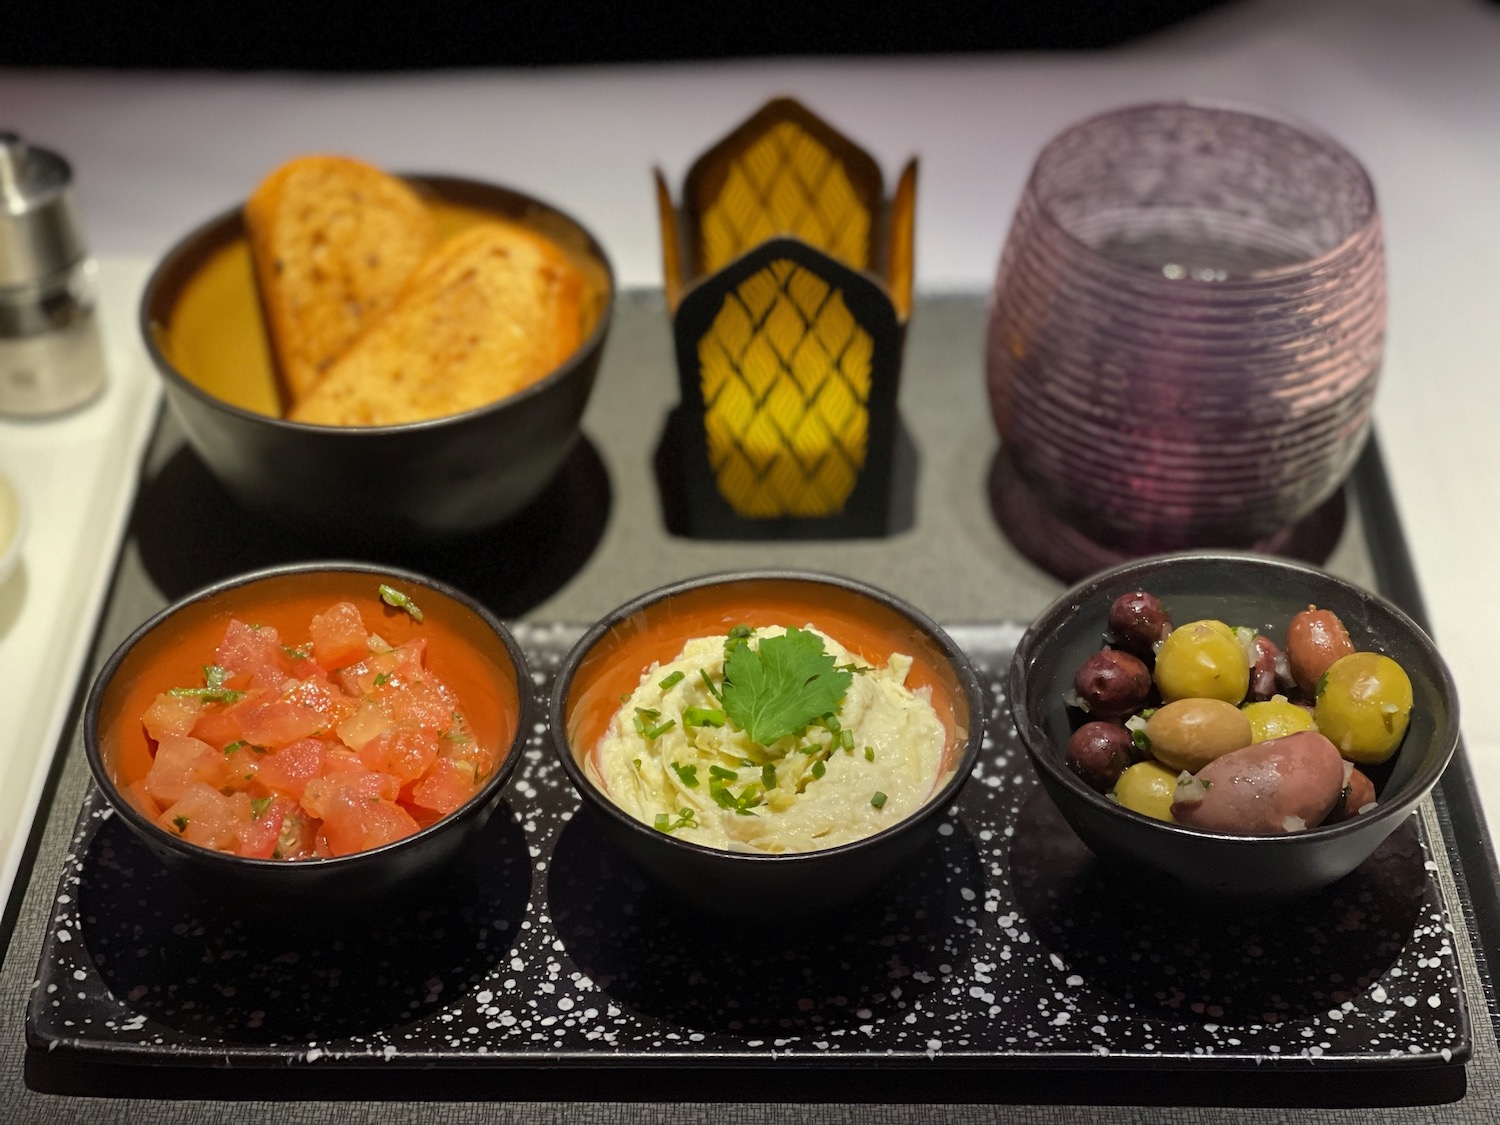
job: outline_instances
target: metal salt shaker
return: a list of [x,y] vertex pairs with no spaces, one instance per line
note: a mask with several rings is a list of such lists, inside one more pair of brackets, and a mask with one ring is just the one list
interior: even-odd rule
[[0,131],[0,415],[39,417],[74,409],[94,399],[105,386],[105,365],[94,311],[98,270],[86,251],[73,193],[71,168],[61,156],[27,144],[17,134]]

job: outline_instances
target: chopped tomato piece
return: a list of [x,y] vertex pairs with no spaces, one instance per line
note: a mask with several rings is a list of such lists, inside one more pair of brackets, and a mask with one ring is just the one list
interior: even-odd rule
[[242,855],[258,858],[272,858],[281,836],[283,825],[288,814],[298,810],[298,804],[280,795],[253,799],[250,803],[251,818],[239,826],[239,837],[236,851]]
[[460,724],[458,702],[440,682],[425,679],[423,682],[408,684],[405,690],[390,699],[389,704],[392,718],[398,726],[427,730],[436,734],[453,733]]
[[229,766],[221,751],[196,738],[168,735],[160,740],[152,765],[143,780],[148,793],[161,804],[168,805],[179,800],[193,785],[206,785],[216,791],[230,782]]
[[342,855],[382,845],[414,833],[420,827],[412,816],[394,801],[395,791],[388,796],[371,790],[382,783],[399,784],[385,775],[368,773],[361,775],[342,774],[331,778],[318,778],[309,782],[303,798],[304,808],[322,820],[320,833],[331,854]]
[[245,792],[226,796],[208,784],[197,782],[189,786],[178,800],[163,812],[159,821],[163,827],[198,845],[221,850],[231,849],[239,842],[240,826],[250,820],[251,800]]
[[360,760],[368,769],[390,774],[404,781],[412,781],[422,777],[438,756],[438,739],[434,736],[420,731],[396,730],[369,743],[360,750]]
[[166,735],[184,736],[193,733],[195,725],[204,709],[204,705],[200,698],[189,696],[175,696],[169,693],[161,693],[142,716],[142,721],[148,735],[154,741],[159,741]]
[[211,705],[203,709],[190,733],[195,737],[213,746],[222,748],[245,739],[238,717],[241,708],[246,706],[246,700],[233,706]]
[[146,788],[145,781],[141,778],[123,789],[124,796],[136,808],[150,819],[156,820],[162,811],[161,807]]
[[251,625],[232,619],[226,629],[225,636],[214,652],[214,662],[236,676],[252,677],[267,667],[285,676],[289,668],[289,661],[282,649],[278,631],[272,627]]
[[308,738],[295,741],[274,752],[266,754],[260,761],[256,773],[256,780],[267,789],[283,793],[296,800],[301,800],[307,782],[322,773],[324,767],[325,747],[321,740]]
[[331,606],[325,613],[313,617],[310,627],[314,660],[326,673],[362,660],[369,654],[368,635],[357,607],[346,601]]
[[336,733],[341,741],[350,749],[358,751],[374,740],[387,735],[391,732],[392,724],[388,715],[374,703],[368,700],[359,704],[358,708],[338,725]]
[[421,682],[424,678],[425,638],[417,638],[390,650],[372,654],[367,659],[341,669],[337,676],[347,692],[357,695],[390,695],[398,693],[408,681]]
[[411,801],[415,805],[433,810],[444,815],[450,813],[468,801],[476,789],[475,775],[472,766],[445,758],[438,758],[425,775],[411,790]]
[[258,701],[248,706],[242,706],[238,717],[244,739],[272,749],[332,729],[357,706],[357,702],[345,696],[320,676],[295,682],[290,689],[278,698]]

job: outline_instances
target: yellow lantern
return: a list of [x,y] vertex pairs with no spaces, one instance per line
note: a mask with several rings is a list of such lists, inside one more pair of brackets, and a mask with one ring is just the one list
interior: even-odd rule
[[887,531],[901,350],[911,304],[916,161],[909,162],[889,203],[875,160],[802,106],[785,97],[771,102],[697,160],[686,178],[681,206],[675,208],[660,170],[655,174],[663,231],[665,288],[673,325],[683,402],[675,422],[688,533],[716,537],[880,535]]

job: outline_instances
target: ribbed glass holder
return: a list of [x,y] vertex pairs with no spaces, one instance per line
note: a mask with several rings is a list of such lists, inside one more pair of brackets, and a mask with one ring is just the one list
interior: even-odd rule
[[1179,103],[1130,107],[1084,121],[1051,140],[1036,161],[1013,221],[995,282],[987,340],[988,384],[997,428],[1015,469],[1048,511],[1098,544],[1127,553],[1209,546],[1254,546],[1311,513],[1340,487],[1366,439],[1383,350],[1386,300],[1381,226],[1371,181],[1357,159],[1332,140],[1282,121],[1235,109]]

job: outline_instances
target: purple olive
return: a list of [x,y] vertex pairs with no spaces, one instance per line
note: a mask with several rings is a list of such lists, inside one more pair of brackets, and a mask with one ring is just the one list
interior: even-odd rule
[[1141,660],[1126,652],[1107,648],[1093,654],[1080,666],[1075,675],[1074,688],[1088,713],[1098,719],[1120,719],[1141,708],[1149,698],[1153,685],[1151,673]]
[[1067,754],[1067,763],[1086,783],[1100,792],[1107,792],[1112,789],[1121,774],[1132,762],[1135,750],[1132,735],[1126,728],[1117,724],[1103,721],[1091,721],[1078,728],[1070,738]]
[[1161,603],[1155,596],[1143,591],[1122,594],[1111,606],[1108,617],[1109,627],[1120,646],[1140,657],[1149,658],[1154,654],[1154,649],[1171,631],[1172,623]]

